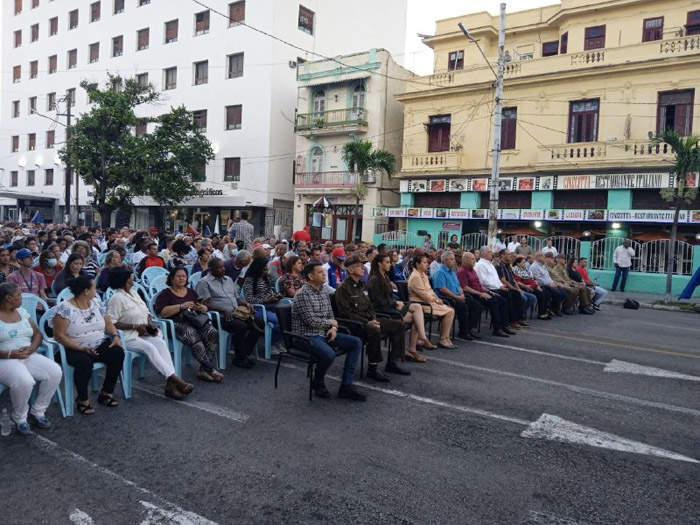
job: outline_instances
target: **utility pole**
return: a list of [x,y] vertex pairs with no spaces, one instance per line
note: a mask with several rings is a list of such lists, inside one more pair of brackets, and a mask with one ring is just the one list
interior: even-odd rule
[[[70,163],[66,163],[65,172],[65,187],[64,198],[65,202],[64,211],[64,219],[66,219],[73,225],[77,225],[76,221],[77,217],[72,213],[70,204],[72,176],[72,167]],[[58,114],[58,116],[65,116],[67,119],[66,134],[66,144],[70,141],[72,130],[72,100],[71,91],[66,92],[65,102],[67,106],[66,114]]]
[[501,152],[502,110],[503,105],[505,54],[506,4],[501,2],[500,9],[499,50],[498,65],[495,92],[495,105],[493,120],[493,139],[491,185],[490,194],[490,205],[488,235],[488,242],[491,246],[495,245],[498,229],[499,193],[500,160]]

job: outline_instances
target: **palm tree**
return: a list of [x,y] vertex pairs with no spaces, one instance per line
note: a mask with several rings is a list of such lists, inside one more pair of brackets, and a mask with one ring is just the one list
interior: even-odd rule
[[356,201],[353,219],[353,229],[354,231],[353,240],[357,239],[361,234],[357,229],[360,201],[367,193],[367,188],[363,181],[363,177],[371,170],[386,172],[390,177],[396,172],[396,160],[394,155],[390,152],[380,149],[373,149],[373,145],[371,141],[364,141],[357,138],[343,146],[342,155],[342,160],[347,166],[350,172],[357,172],[359,175],[359,180],[354,192],[356,196]]
[[680,212],[684,205],[692,203],[698,193],[698,189],[686,187],[686,180],[688,175],[700,171],[700,137],[694,135],[687,137],[683,137],[670,128],[661,135],[656,137],[655,142],[669,144],[674,154],[674,161],[670,173],[674,175],[675,183],[673,188],[666,188],[661,190],[661,195],[664,200],[675,205],[674,221],[672,228],[670,244],[667,255],[666,302],[671,301],[672,295],[672,278],[674,266],[675,246]]

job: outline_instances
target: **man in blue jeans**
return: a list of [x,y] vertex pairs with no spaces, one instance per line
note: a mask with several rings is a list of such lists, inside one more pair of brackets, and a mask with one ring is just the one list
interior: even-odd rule
[[[331,395],[325,385],[325,374],[333,363],[336,357],[335,349],[345,351],[346,355],[342,381],[338,394],[339,398],[361,401],[366,401],[366,396],[357,390],[353,383],[354,373],[361,355],[363,345],[362,340],[354,336],[338,333],[338,323],[334,318],[329,296],[324,289],[326,275],[322,263],[312,262],[303,267],[302,276],[308,281],[295,295],[292,308],[292,330],[296,333],[310,338],[307,350],[319,360],[314,375],[312,387],[317,397],[327,400]],[[303,348],[304,342],[299,341],[299,346]]]
[[613,260],[615,268],[615,273],[611,291],[615,292],[617,288],[618,282],[620,282],[620,291],[624,292],[628,275],[632,264],[632,260],[635,256],[635,251],[631,246],[631,242],[629,239],[625,239],[622,246],[617,247],[613,254]]

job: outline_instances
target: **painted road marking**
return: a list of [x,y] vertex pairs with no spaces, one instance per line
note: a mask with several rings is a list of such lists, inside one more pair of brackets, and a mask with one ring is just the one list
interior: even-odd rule
[[548,525],[588,525],[588,523],[579,521],[549,512],[535,511],[530,511],[527,524]]
[[[249,418],[249,416],[240,412],[217,405],[211,403],[198,401],[183,400],[176,403],[179,405],[184,405],[193,408],[234,421],[240,423],[246,422]],[[170,400],[165,395],[158,391],[142,384],[139,386],[132,384],[132,388],[148,393],[155,396]]]
[[481,341],[474,341],[469,344],[476,344],[499,348],[507,349],[549,357],[550,357],[597,365],[605,365],[607,363],[583,358],[551,353],[514,346]]
[[657,326],[670,329],[687,330],[689,331],[700,332],[700,329],[680,326],[662,324],[658,323],[654,323],[646,321],[644,321],[645,326],[646,325],[650,325]]
[[144,501],[140,502],[147,512],[147,518],[142,521],[140,525],[202,525],[212,522],[207,521],[203,522],[201,516],[187,511],[181,512],[165,509]]
[[604,368],[604,372],[619,373],[623,373],[656,377],[678,379],[693,381],[700,381],[700,377],[678,373],[656,368],[644,366],[617,360],[613,360]]
[[551,440],[564,443],[581,444],[599,448],[652,456],[681,461],[696,463],[700,462],[694,459],[659,448],[651,446],[612,434],[580,425],[549,414],[543,414],[538,420],[530,424],[526,430],[522,432],[521,436],[527,438]]
[[[50,455],[63,459],[69,459],[87,466],[108,477],[112,478],[137,491],[161,502],[176,516],[179,516],[190,521],[172,522],[187,525],[217,525],[216,523],[194,513],[185,510],[164,498],[111,470],[101,466],[82,456],[36,433],[33,437],[36,444]],[[91,522],[84,522],[80,525],[87,525]]]
[[75,508],[71,513],[69,517],[70,522],[75,525],[94,525],[93,519],[87,514],[79,509]]

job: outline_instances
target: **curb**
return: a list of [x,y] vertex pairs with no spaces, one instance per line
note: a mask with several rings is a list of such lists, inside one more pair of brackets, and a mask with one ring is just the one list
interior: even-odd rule
[[[697,312],[681,309],[680,307],[659,305],[648,303],[640,302],[640,309],[648,309],[668,311],[685,313],[696,314]],[[602,304],[612,306],[617,306],[621,307],[624,305],[624,301],[618,300],[604,300]]]

